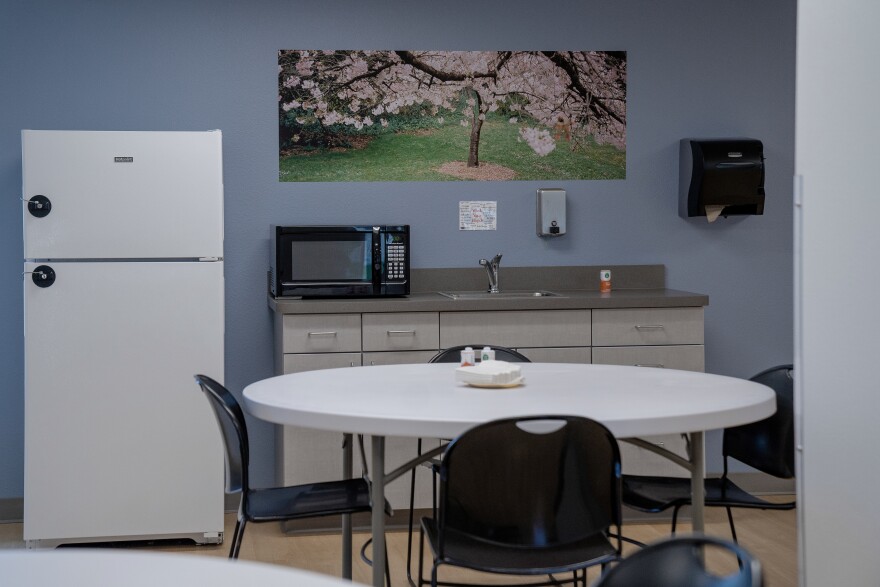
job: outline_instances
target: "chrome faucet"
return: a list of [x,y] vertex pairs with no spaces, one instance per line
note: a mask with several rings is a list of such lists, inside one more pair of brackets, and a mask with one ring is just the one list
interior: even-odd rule
[[503,255],[499,253],[490,260],[482,259],[479,260],[479,264],[485,268],[487,272],[489,283],[488,293],[500,293],[499,284],[499,271],[500,261]]

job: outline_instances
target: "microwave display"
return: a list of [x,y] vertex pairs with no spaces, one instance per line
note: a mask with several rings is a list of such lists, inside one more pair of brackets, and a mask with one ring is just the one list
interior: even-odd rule
[[271,228],[271,253],[269,279],[270,293],[276,297],[366,297],[407,295],[410,291],[409,225],[298,226],[273,226]]

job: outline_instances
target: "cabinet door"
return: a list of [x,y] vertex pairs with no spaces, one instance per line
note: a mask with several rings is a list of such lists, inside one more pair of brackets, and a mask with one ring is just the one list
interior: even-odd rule
[[440,314],[440,347],[445,348],[459,345],[476,344],[498,345],[512,348],[547,347],[589,347],[591,342],[590,323],[590,310],[544,310],[536,311],[444,312]]
[[439,349],[439,322],[438,313],[426,312],[418,313],[370,313],[362,315],[363,331],[363,351],[392,351],[435,350]]
[[520,347],[515,349],[533,362],[572,363],[584,363],[589,364],[591,361],[591,349],[588,347],[563,347],[541,348],[524,348]]
[[428,363],[437,353],[437,351],[432,350],[428,351],[386,352],[366,352],[362,354],[362,365],[367,366],[422,363]]
[[593,347],[593,362],[597,364],[626,365],[676,369],[700,372],[704,372],[704,345],[673,345],[669,346],[651,346]]
[[[290,485],[340,479],[343,473],[342,460],[342,446],[343,434],[338,432],[324,431],[294,426],[281,426],[280,442],[281,449],[277,456],[279,463],[279,484]],[[360,353],[330,353],[322,354],[284,355],[284,374],[304,371],[360,365]]]
[[[390,472],[402,464],[417,456],[417,438],[399,437],[386,437],[386,473]],[[380,352],[364,353],[363,365],[382,365],[416,363],[426,363],[435,355],[435,351],[412,351],[410,352]],[[408,472],[386,486],[386,497],[394,509],[404,512],[410,508],[409,494],[412,474]],[[414,501],[414,507],[423,509],[432,508],[432,490],[433,476],[428,468],[419,465],[416,469],[416,481]],[[422,451],[428,450],[439,445],[440,440],[436,438],[422,438]],[[418,389],[413,390],[414,401],[417,401]],[[366,446],[368,456],[371,447]]]
[[306,353],[302,354],[285,354],[283,358],[283,374],[294,373],[305,371],[331,368],[360,366],[362,361],[361,353]]
[[[704,347],[700,345],[681,345],[673,346],[593,347],[593,364],[638,365],[648,367],[660,367],[699,371],[703,371],[704,361]],[[688,477],[690,473],[665,458],[625,442],[620,442],[622,469],[625,474]],[[687,442],[681,434],[671,434],[646,437],[644,439],[687,459]]]

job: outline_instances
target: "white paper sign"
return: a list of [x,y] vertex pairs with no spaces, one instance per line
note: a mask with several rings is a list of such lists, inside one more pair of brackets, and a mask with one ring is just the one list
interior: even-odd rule
[[459,201],[459,220],[460,230],[496,230],[497,206],[497,201]]

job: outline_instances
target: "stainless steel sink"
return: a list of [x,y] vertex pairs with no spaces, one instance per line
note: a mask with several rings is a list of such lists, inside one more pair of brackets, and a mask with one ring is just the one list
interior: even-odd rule
[[542,297],[562,297],[561,294],[549,291],[541,290],[511,290],[492,293],[485,291],[463,291],[437,292],[441,295],[457,300],[505,299],[539,298]]

